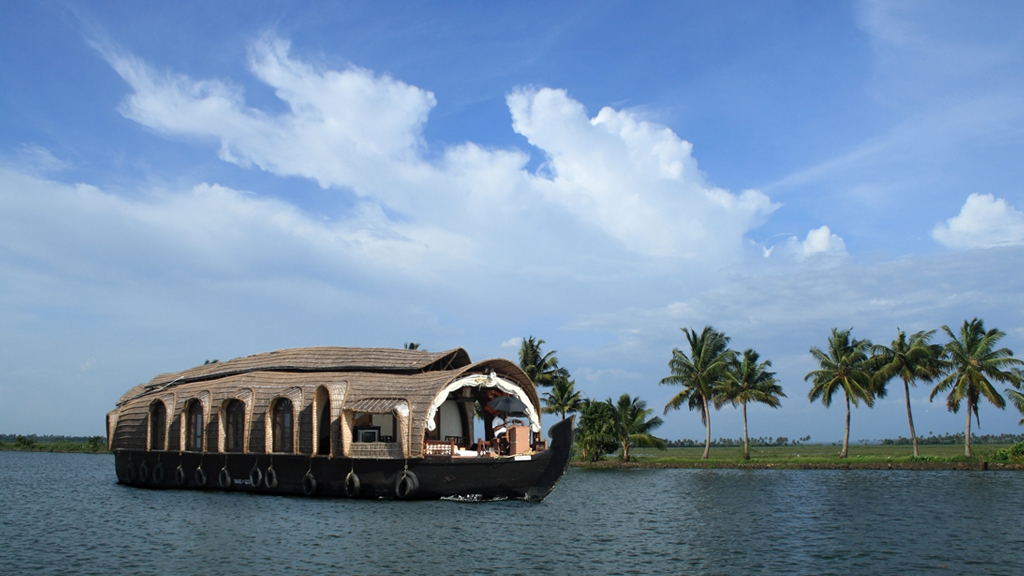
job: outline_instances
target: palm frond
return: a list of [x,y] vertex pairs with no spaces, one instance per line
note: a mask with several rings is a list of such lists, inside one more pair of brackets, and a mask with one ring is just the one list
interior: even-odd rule
[[[1010,401],[1019,412],[1024,416],[1024,394],[1014,389],[1006,389],[1005,391]],[[1024,425],[1024,418],[1022,418],[1018,425]]]

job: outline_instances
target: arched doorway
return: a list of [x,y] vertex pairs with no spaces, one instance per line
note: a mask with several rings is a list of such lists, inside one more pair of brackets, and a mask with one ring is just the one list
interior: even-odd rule
[[158,400],[152,403],[150,407],[149,418],[149,450],[166,450],[166,407],[162,401]]
[[329,398],[325,390],[321,390],[324,392],[322,401],[317,403],[318,407],[318,428],[317,435],[318,439],[317,448],[317,454],[322,455],[331,455],[331,407]]

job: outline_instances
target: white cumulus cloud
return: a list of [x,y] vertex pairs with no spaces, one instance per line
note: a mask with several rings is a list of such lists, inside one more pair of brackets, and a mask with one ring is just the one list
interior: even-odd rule
[[274,274],[276,270],[312,267],[337,273],[371,269],[390,273],[441,276],[475,256],[475,243],[461,235],[420,224],[390,222],[375,204],[361,204],[347,220],[324,222],[307,214],[287,202],[205,183],[186,191],[152,191],[140,200],[127,199],[89,185],[70,186],[0,168],[0,246],[27,262],[46,263],[65,272],[90,274],[89,269],[117,268],[120,273],[143,274],[156,268],[158,275],[172,269],[191,276],[201,275]]
[[[797,236],[792,236],[784,243],[779,246],[779,252],[784,255],[802,261],[812,258],[822,258],[831,259],[847,255],[844,239],[833,233],[826,224],[818,228],[810,230],[804,239],[800,240]],[[776,247],[764,249],[765,258],[771,256]]]
[[[311,178],[325,188],[349,188],[385,212],[469,236],[494,246],[525,245],[574,251],[609,241],[647,259],[669,257],[720,263],[742,258],[745,233],[757,226],[777,207],[766,195],[753,189],[736,194],[707,183],[691,153],[692,145],[665,127],[639,118],[633,112],[605,107],[591,119],[582,105],[559,89],[516,89],[506,97],[514,129],[542,151],[546,162],[536,175],[526,169],[530,156],[519,150],[493,150],[468,141],[429,155],[421,133],[436,100],[431,92],[353,65],[341,70],[324,69],[291,57],[289,42],[268,35],[251,45],[248,67],[254,76],[272,88],[288,110],[274,114],[248,106],[241,89],[223,80],[195,80],[181,74],[161,73],[137,58],[100,47],[105,57],[134,91],[121,104],[122,115],[161,132],[217,139],[220,158],[243,166],[254,165],[273,174]],[[484,229],[466,232],[467,222],[486,222]]]
[[564,90],[544,88],[517,90],[507,97],[515,129],[548,156],[545,168],[551,181],[540,189],[547,200],[564,206],[585,220],[600,227],[635,251],[651,256],[717,257],[740,250],[744,233],[758,225],[776,207],[762,192],[749,190],[737,195],[707,184],[691,153],[693,146],[665,127],[638,119],[632,112],[605,107],[593,118],[589,118],[582,104],[570,98]]
[[121,103],[120,110],[125,117],[165,133],[215,138],[220,141],[219,158],[245,166],[252,164],[277,175],[308,177],[317,181],[322,187],[349,186],[361,194],[384,174],[398,166],[415,170],[423,123],[436,102],[432,93],[353,65],[343,70],[323,70],[289,57],[290,43],[267,36],[251,45],[248,65],[253,75],[274,89],[278,98],[288,105],[288,111],[277,116],[246,106],[242,89],[220,80],[194,80],[184,75],[159,72],[135,57],[107,50],[103,55],[135,92]]
[[1002,199],[998,199],[990,194],[980,194],[974,193],[969,196],[958,215],[938,224],[933,228],[932,235],[935,240],[951,249],[991,248],[992,247],[1024,244],[1024,214]]

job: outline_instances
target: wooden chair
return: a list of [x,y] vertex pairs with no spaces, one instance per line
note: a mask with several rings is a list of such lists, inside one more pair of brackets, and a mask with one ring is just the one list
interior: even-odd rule
[[532,433],[533,441],[532,448],[534,452],[540,452],[547,449],[547,443],[540,433]]
[[507,435],[503,435],[492,440],[495,448],[495,452],[500,455],[509,455],[509,441]]
[[477,447],[477,456],[484,456],[492,452],[496,454],[499,452],[498,441],[495,439],[488,441],[478,438]]

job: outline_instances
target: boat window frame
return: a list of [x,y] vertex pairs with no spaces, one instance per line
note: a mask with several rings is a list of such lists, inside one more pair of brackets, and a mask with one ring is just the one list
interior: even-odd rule
[[[403,457],[409,457],[410,443],[410,418],[409,401],[405,398],[374,398],[357,401],[342,408],[340,430],[343,441],[341,448],[343,457],[356,458],[381,457],[372,455],[378,450],[393,451],[397,446]],[[365,414],[376,415],[391,415],[394,419],[392,442],[357,442],[356,416]]]
[[[370,411],[350,411],[352,424],[350,432],[353,443],[366,444],[378,443],[391,444],[397,444],[401,443],[401,424],[398,414],[393,410],[380,412]],[[391,442],[384,442],[380,438],[389,436],[382,433],[382,426],[373,422],[373,416],[390,416],[391,420]],[[360,438],[362,431],[368,431],[375,432],[378,439],[374,442],[363,442]],[[370,420],[369,424],[357,424],[357,421],[363,416],[370,416]]]

